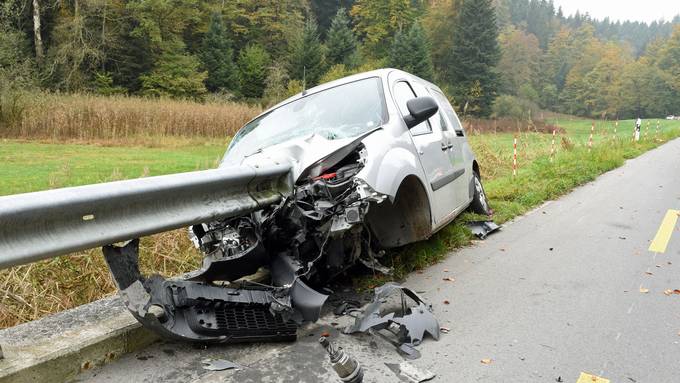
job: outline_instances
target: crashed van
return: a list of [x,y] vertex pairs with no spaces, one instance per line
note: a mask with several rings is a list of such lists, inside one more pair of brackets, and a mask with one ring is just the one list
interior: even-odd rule
[[[400,70],[382,69],[351,76],[309,89],[271,108],[249,122],[235,134],[221,163],[220,167],[249,166],[256,168],[273,164],[290,164],[293,190],[278,202],[242,216],[194,225],[189,230],[191,239],[204,255],[202,268],[180,278],[166,279],[157,275],[146,278],[137,274],[135,242],[123,247],[105,246],[104,253],[127,305],[140,322],[163,335],[176,339],[206,342],[226,342],[294,339],[298,323],[317,320],[327,296],[323,286],[330,280],[357,264],[383,272],[390,271],[379,262],[386,250],[428,238],[466,209],[487,215],[491,212],[482,185],[479,167],[458,117],[441,89],[432,83]],[[269,270],[270,280],[242,279],[263,269]]]

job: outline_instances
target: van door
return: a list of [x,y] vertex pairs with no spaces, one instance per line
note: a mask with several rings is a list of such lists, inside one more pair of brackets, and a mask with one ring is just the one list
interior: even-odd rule
[[457,207],[470,203],[470,182],[472,175],[472,170],[471,161],[467,161],[463,152],[463,148],[465,137],[461,126],[453,109],[444,94],[436,88],[429,88],[430,93],[437,102],[439,106],[439,112],[441,121],[442,129],[449,143],[450,148],[448,153],[457,178],[455,180],[455,195]]
[[[454,171],[448,154],[449,146],[449,141],[443,136],[440,123],[433,124],[430,119],[410,129],[412,139],[419,156],[420,162],[429,184],[425,186],[431,188],[433,199],[432,204],[432,215],[436,225],[448,220],[456,208],[455,187],[452,176]],[[406,102],[418,96],[429,96],[425,88],[416,82],[405,79],[400,79],[392,84],[392,94],[402,116],[409,115]],[[438,113],[434,116],[439,118]]]

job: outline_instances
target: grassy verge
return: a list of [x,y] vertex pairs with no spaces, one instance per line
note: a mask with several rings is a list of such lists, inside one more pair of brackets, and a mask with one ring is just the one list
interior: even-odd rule
[[[614,138],[613,131],[614,123],[608,123],[609,130],[602,129],[594,134],[592,150],[587,147],[591,126],[591,121],[575,119],[559,126],[566,129],[564,142],[557,136],[557,152],[552,163],[550,159],[550,135],[540,134],[515,134],[483,135],[468,137],[481,163],[485,189],[494,212],[494,220],[501,224],[527,212],[544,202],[561,196],[578,186],[593,180],[603,173],[623,165],[625,160],[631,159],[672,139],[680,137],[680,121],[661,121],[658,134],[651,128],[649,136],[636,143],[631,141],[632,127]],[[449,251],[471,244],[473,237],[464,225],[469,221],[484,218],[466,213],[425,242],[409,245],[390,254],[388,262],[395,268],[395,278],[399,279],[409,273],[442,260]],[[519,170],[516,177],[512,177],[512,140],[519,136],[518,153]],[[369,279],[357,279],[358,283],[365,286],[380,284],[385,281],[385,276]],[[633,121],[622,121],[618,126],[633,126]]]
[[[495,212],[495,221],[502,223],[535,207],[546,200],[553,199],[642,153],[680,135],[680,121],[662,121],[660,134],[655,137],[655,129],[640,143],[631,143],[628,133],[621,132],[617,138],[603,127],[596,132],[592,152],[587,147],[591,121],[574,119],[558,121],[566,132],[557,137],[557,153],[553,162],[549,162],[551,135],[530,132],[471,135],[469,139],[481,165],[485,186]],[[224,143],[216,139],[164,137],[155,141],[158,147],[132,147],[67,144],[53,144],[32,141],[0,140],[0,195],[143,176],[179,172],[213,167],[224,150]],[[0,271],[0,328],[31,320],[116,293],[99,249],[88,251]],[[390,254],[387,263],[394,266],[397,278],[441,260],[449,251],[470,244],[471,237],[464,224],[475,216],[465,214],[427,241],[408,246]],[[144,271],[172,275],[194,269],[200,264],[201,258],[190,243],[183,229],[143,239],[141,249],[141,266]],[[519,172],[516,178],[511,177],[512,143],[514,136],[519,138],[518,152]],[[356,283],[366,286],[382,282],[384,278],[362,278]],[[632,121],[624,121],[619,126],[632,126]]]

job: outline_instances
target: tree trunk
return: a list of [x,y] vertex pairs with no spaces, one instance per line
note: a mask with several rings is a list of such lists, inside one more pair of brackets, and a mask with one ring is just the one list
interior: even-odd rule
[[33,27],[34,35],[35,51],[36,61],[38,65],[42,65],[44,60],[44,56],[42,40],[41,35],[41,29],[40,6],[38,0],[32,0],[33,8]]

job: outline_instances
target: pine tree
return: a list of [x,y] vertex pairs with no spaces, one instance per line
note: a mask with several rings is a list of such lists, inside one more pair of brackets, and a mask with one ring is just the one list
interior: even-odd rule
[[356,61],[355,57],[357,45],[357,40],[349,25],[350,20],[344,8],[340,8],[335,16],[332,20],[327,39],[326,44],[328,51],[327,56],[328,65],[343,64],[350,67]]
[[395,35],[389,58],[389,66],[409,72],[424,79],[432,80],[433,76],[433,68],[428,41],[423,29],[419,23],[414,23],[406,34],[399,30]]
[[240,52],[238,63],[240,78],[240,90],[242,95],[247,98],[261,98],[264,91],[268,68],[270,64],[270,56],[260,45],[249,45]]
[[307,87],[316,85],[318,81],[325,71],[325,61],[323,47],[319,39],[316,22],[310,18],[305,24],[304,28],[296,35],[291,44],[289,59],[289,74],[292,79],[304,80]]
[[204,68],[208,71],[208,76],[205,81],[206,88],[211,91],[216,91],[222,89],[234,91],[238,89],[238,70],[233,60],[233,54],[232,43],[229,37],[219,14],[213,14],[208,30],[201,43],[202,46],[199,55]]
[[454,31],[454,39],[456,43],[452,51],[444,77],[453,90],[454,101],[462,107],[468,106],[467,112],[483,116],[489,115],[491,111],[491,106],[496,95],[498,84],[498,75],[495,68],[498,63],[500,56],[498,41],[498,30],[495,18],[495,13],[490,0],[465,0],[462,5]]

